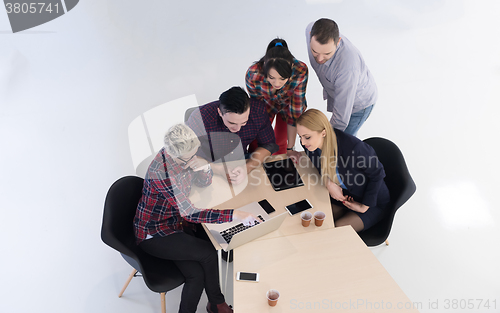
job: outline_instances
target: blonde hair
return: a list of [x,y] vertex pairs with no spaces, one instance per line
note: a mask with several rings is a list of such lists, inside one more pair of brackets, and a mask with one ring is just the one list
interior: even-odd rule
[[182,156],[200,147],[200,142],[197,136],[191,128],[184,124],[180,124],[176,124],[169,128],[164,137],[164,146],[167,153],[171,156],[177,158]]
[[326,185],[328,177],[333,183],[339,184],[336,173],[337,159],[337,155],[338,151],[337,146],[337,138],[331,125],[324,113],[316,109],[308,109],[297,119],[296,124],[303,126],[312,131],[320,133],[325,129],[325,135],[321,151],[320,164],[323,183]]

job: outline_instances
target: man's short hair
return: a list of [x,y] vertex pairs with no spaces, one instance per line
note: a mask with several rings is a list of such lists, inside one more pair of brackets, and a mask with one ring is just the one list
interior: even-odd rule
[[177,158],[191,152],[196,149],[200,146],[200,142],[197,136],[193,130],[184,124],[175,124],[167,131],[164,137],[164,144],[165,150],[171,157]]
[[334,20],[323,18],[316,21],[313,25],[310,34],[311,40],[313,36],[317,42],[323,45],[326,44],[332,40],[334,40],[335,45],[338,44],[339,38],[339,30],[338,26]]
[[250,107],[250,100],[248,94],[240,87],[235,86],[224,92],[220,95],[219,100],[219,108],[222,114],[231,113],[242,114],[246,112]]

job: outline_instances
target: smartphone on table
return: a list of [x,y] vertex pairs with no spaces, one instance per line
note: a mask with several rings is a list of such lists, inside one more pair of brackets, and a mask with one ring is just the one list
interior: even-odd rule
[[237,272],[237,277],[235,278],[239,281],[256,282],[260,281],[259,280],[259,275],[258,273],[244,272]]
[[285,207],[289,214],[292,215],[296,214],[303,211],[307,210],[314,207],[310,203],[307,199],[303,199],[305,200],[302,200],[293,204],[286,206]]

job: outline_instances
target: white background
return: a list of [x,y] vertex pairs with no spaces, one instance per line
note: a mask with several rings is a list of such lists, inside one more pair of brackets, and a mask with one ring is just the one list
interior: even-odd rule
[[[379,136],[391,139],[402,149],[417,186],[417,193],[398,211],[389,241],[392,245],[374,248],[373,252],[412,301],[422,303],[421,312],[500,312],[499,231],[500,216],[496,197],[499,192],[498,148],[500,101],[500,5],[498,1],[389,0],[361,1],[324,0],[252,1],[175,1],[85,0],[59,19],[13,35],[5,10],[0,9],[0,163],[1,255],[0,312],[160,312],[159,296],[149,291],[140,278],[134,280],[121,300],[117,295],[131,269],[116,252],[102,243],[100,237],[103,203],[108,187],[120,177],[134,173],[127,135],[128,124],[142,113],[163,103],[195,93],[200,104],[217,99],[220,93],[234,85],[244,86],[245,70],[263,55],[268,42],[277,36],[285,39],[296,58],[308,63],[304,31],[308,23],[322,17],[336,19],[342,33],[360,49],[378,84],[379,100],[371,116],[357,135],[361,138]],[[496,299],[496,309],[444,310],[445,299]],[[311,69],[307,94],[308,106],[325,110],[321,88],[315,73]],[[168,312],[177,312],[180,289],[167,294]],[[185,107],[174,107],[165,124],[182,121]],[[428,309],[429,303],[439,300],[439,309]],[[205,296],[200,303],[200,313],[206,302]]]

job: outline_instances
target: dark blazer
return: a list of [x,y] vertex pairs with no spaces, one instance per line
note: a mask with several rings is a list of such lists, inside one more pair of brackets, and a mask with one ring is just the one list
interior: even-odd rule
[[[373,148],[356,137],[345,133],[339,130],[334,129],[337,139],[338,155],[337,164],[339,175],[346,188],[343,194],[352,196],[354,200],[370,207],[376,206],[381,187],[384,183],[385,172],[383,166],[379,161],[377,156]],[[320,161],[321,149],[311,152],[304,148],[306,153],[321,174],[320,165]],[[388,195],[384,194],[387,188],[382,188],[385,199]]]

